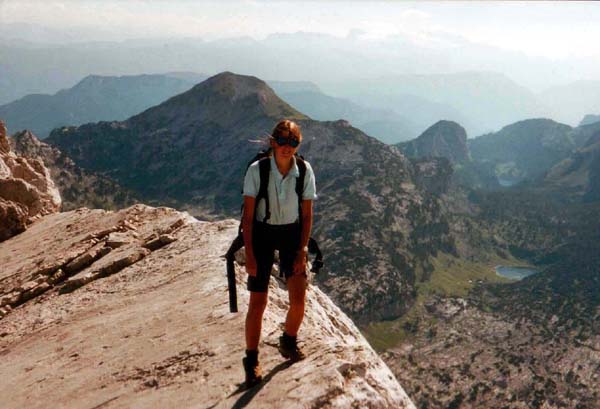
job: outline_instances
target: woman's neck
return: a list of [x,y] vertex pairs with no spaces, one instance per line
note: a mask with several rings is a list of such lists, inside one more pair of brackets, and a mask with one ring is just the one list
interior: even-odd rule
[[274,154],[275,161],[278,169],[280,173],[285,177],[290,170],[293,164],[293,159],[291,158],[287,159],[285,158],[281,158],[277,155]]

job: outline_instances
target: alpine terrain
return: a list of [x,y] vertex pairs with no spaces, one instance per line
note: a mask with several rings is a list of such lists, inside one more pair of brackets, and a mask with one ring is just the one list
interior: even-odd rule
[[396,318],[403,314],[415,299],[414,287],[417,271],[428,270],[427,257],[441,249],[452,253],[454,244],[447,234],[448,227],[435,196],[428,190],[427,183],[434,179],[444,181],[446,168],[434,160],[417,168],[394,147],[383,144],[343,121],[321,122],[312,120],[283,102],[261,79],[224,73],[210,78],[187,91],[122,122],[104,122],[54,130],[47,141],[72,158],[78,166],[111,178],[149,203],[160,203],[187,210],[199,217],[210,218],[239,215],[241,183],[247,163],[263,145],[251,141],[262,139],[282,117],[297,120],[305,137],[300,151],[312,164],[317,176],[319,198],[317,202],[315,232],[327,254],[328,268],[318,280],[325,291],[358,322]]

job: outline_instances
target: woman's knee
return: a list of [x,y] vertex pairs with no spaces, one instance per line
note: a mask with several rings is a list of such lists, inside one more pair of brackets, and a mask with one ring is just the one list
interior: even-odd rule
[[306,277],[298,275],[289,278],[287,283],[288,287],[290,307],[295,308],[304,308],[305,302],[307,281],[306,283]]
[[251,292],[248,310],[249,314],[262,314],[266,307],[268,299],[268,293]]

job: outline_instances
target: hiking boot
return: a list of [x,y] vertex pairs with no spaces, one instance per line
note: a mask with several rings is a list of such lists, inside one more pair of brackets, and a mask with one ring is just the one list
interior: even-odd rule
[[257,358],[253,358],[248,356],[243,358],[243,364],[245,372],[245,387],[250,388],[258,384],[262,381],[262,375],[260,366]]
[[297,338],[290,336],[284,332],[282,336],[279,339],[279,352],[283,357],[295,362],[305,359],[305,355],[302,351],[297,344]]

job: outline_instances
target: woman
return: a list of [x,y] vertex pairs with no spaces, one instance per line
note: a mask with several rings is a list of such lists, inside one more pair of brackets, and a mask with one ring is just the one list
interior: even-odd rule
[[[267,304],[269,279],[274,257],[274,249],[279,250],[280,271],[286,278],[290,304],[286,319],[284,332],[279,341],[279,351],[285,357],[293,361],[302,360],[304,356],[297,343],[297,334],[303,319],[307,284],[306,263],[313,216],[312,201],[316,198],[315,179],[313,171],[309,163],[305,161],[306,171],[300,201],[296,192],[296,180],[300,175],[298,163],[301,159],[294,156],[302,140],[302,135],[297,124],[288,120],[282,120],[275,127],[269,139],[273,155],[250,164],[244,179],[244,208],[242,222],[250,298],[245,327],[246,345],[246,356],[243,360],[246,377],[246,384],[249,388],[262,380],[258,357],[258,346],[260,339],[263,313]],[[267,194],[268,203],[263,197],[258,199],[260,183],[260,161],[269,161],[269,172]]]

